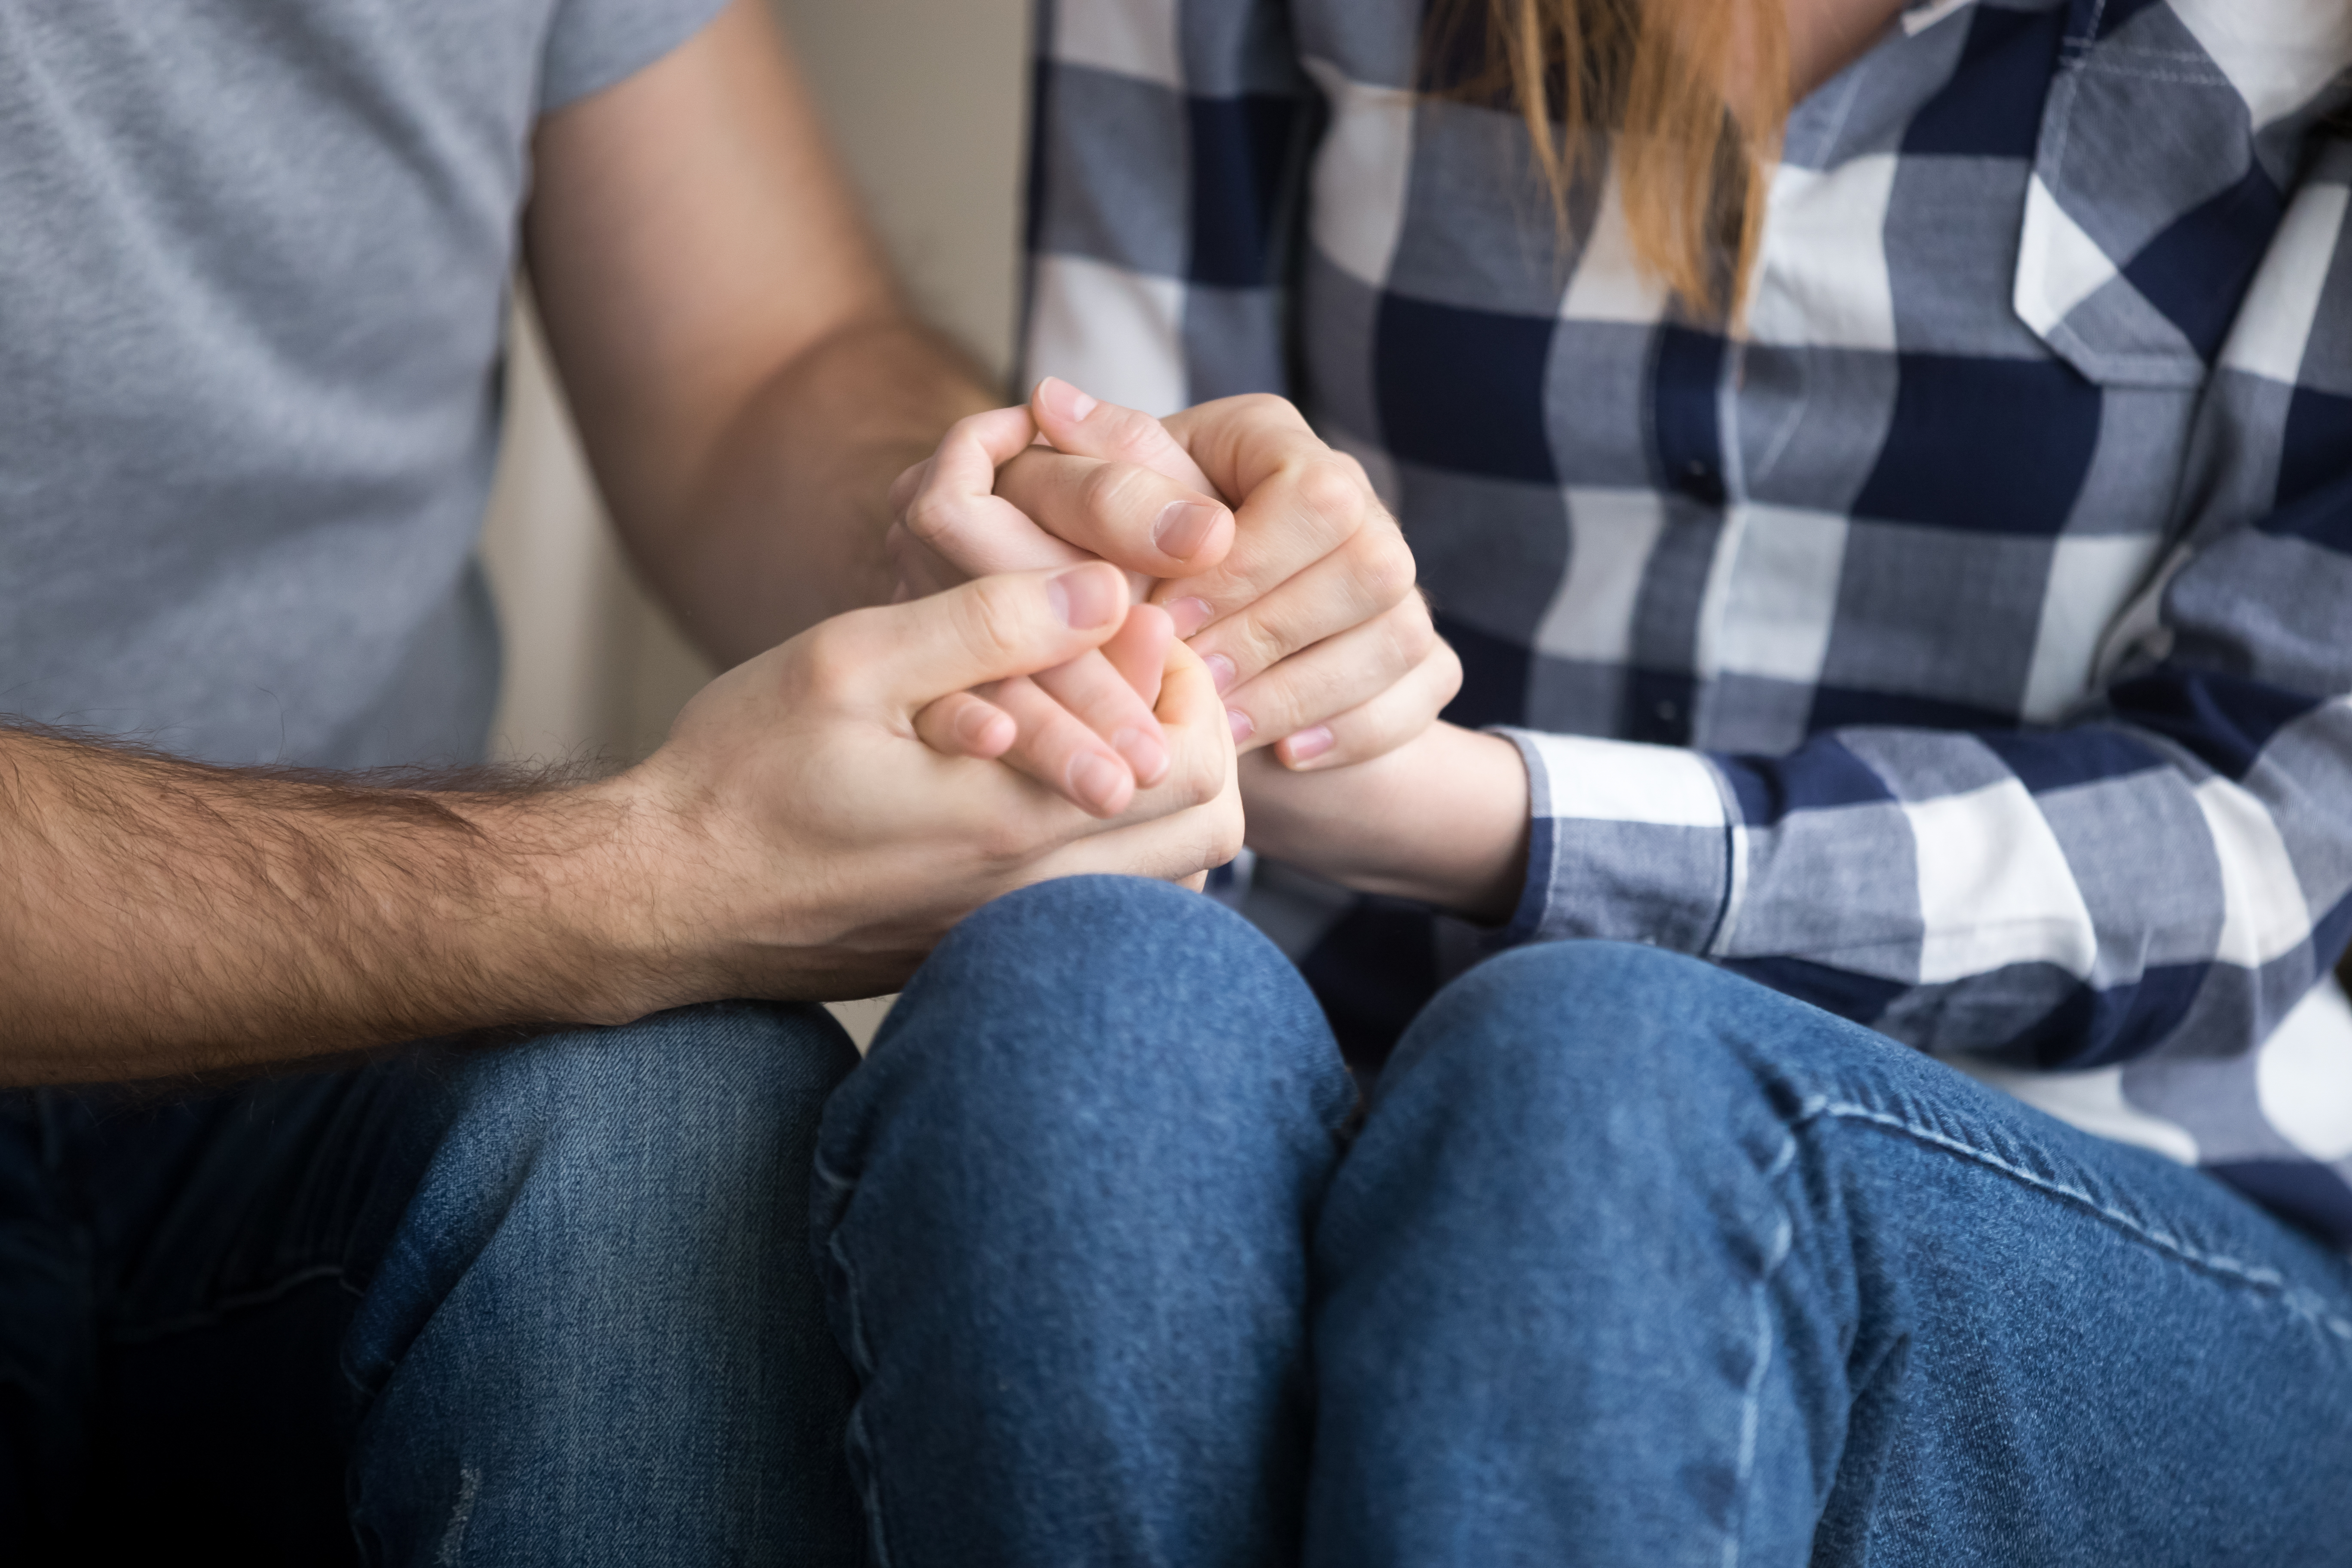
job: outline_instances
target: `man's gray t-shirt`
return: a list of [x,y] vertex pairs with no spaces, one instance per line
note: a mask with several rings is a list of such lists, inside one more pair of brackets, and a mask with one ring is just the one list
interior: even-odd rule
[[498,679],[496,627],[473,556],[499,436],[504,305],[537,115],[611,84],[668,51],[709,19],[715,0],[0,0],[0,713],[122,736],[208,761],[350,768],[478,756]]

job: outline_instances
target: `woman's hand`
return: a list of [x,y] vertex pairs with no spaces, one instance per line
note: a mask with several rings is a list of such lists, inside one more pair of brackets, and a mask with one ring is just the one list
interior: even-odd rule
[[[945,754],[1003,760],[1097,817],[1118,816],[1138,789],[1157,786],[1169,765],[1166,738],[1151,710],[1171,632],[1165,613],[1140,605],[1113,642],[1062,666],[940,701],[918,725],[927,742]],[[889,548],[899,571],[899,602],[942,593],[975,577],[1083,563],[1097,555],[1045,531],[994,491],[1000,469],[1039,438],[1028,409],[1012,408],[970,417],[953,426],[931,458],[906,471],[893,487]],[[1200,489],[1138,470],[1095,486],[1072,510],[1072,531],[1118,537],[1134,521],[1179,515],[1194,520],[1179,542],[1161,525],[1159,535],[1183,553],[1159,552],[1162,570],[1204,565],[1220,558],[1232,542],[1232,514]],[[1139,597],[1150,588],[1150,577],[1130,577],[1130,590]]]
[[[1069,384],[1048,378],[1033,397],[1031,412],[1050,446],[1020,453],[1000,476],[999,491],[1065,539],[1074,537],[1075,510],[1061,499],[1108,469],[1143,470],[1238,500],[1230,546],[1181,572],[1158,571],[1149,599],[1170,611],[1176,631],[1206,662],[1224,696],[1237,744],[1245,753],[1270,746],[1287,768],[1332,769],[1381,755],[1423,731],[1460,688],[1459,659],[1437,635],[1416,584],[1413,556],[1358,461],[1323,442],[1287,400],[1263,395],[1218,400],[1161,420],[1095,400]],[[1095,553],[1130,565],[1117,538],[1095,539]]]
[[[1459,661],[1437,636],[1413,584],[1412,557],[1357,462],[1322,443],[1288,403],[1271,397],[1228,398],[1161,422],[1048,379],[1027,409],[1005,409],[960,424],[934,458],[904,475],[892,497],[900,520],[890,537],[904,596],[934,592],[974,573],[1030,569],[1099,556],[1129,571],[1139,595],[1163,607],[1219,683],[1237,742],[1249,752],[1270,746],[1286,767],[1324,771],[1381,754],[1423,731],[1460,686]],[[1072,690],[1094,691],[1098,708],[1132,727],[1116,701],[1102,700],[1100,655],[1036,679],[1038,691],[1078,715]],[[1221,497],[1242,496],[1237,513]]]
[[1514,911],[1523,889],[1529,838],[1528,782],[1517,748],[1506,739],[1438,722],[1417,739],[1370,762],[1307,773],[1283,768],[1263,755],[1243,759],[1241,773],[1248,845],[1255,850],[1359,890],[1426,901],[1484,924],[1502,924]]

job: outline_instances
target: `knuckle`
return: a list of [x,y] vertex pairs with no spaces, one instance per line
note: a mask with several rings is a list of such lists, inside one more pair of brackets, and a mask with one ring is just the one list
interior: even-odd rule
[[906,504],[901,521],[908,532],[923,543],[934,545],[954,534],[957,510],[950,500],[927,485],[918,490]]
[[1368,486],[1332,455],[1307,461],[1298,471],[1294,481],[1299,506],[1316,516],[1344,525],[1350,531],[1362,524],[1370,492]]
[[1465,672],[1459,655],[1451,645],[1441,640],[1438,645],[1440,661],[1437,688],[1439,695],[1437,705],[1440,710],[1451,703],[1464,685]]
[[1427,660],[1442,644],[1432,620],[1420,607],[1418,599],[1408,599],[1390,611],[1385,619],[1394,644],[1409,666],[1416,667]]
[[1135,461],[1139,461],[1149,455],[1157,453],[1169,439],[1160,421],[1138,410],[1118,405],[1106,405],[1096,417],[1103,422],[1110,448]]
[[855,693],[862,662],[856,655],[850,636],[839,622],[823,624],[809,634],[801,660],[797,661],[795,692],[821,707],[841,706]]
[[961,598],[963,632],[970,646],[987,656],[1015,651],[1024,646],[1026,623],[1021,584],[1000,579],[983,579],[973,584]]
[[1098,518],[1112,516],[1133,500],[1137,488],[1144,477],[1143,470],[1129,463],[1106,462],[1092,468],[1079,484],[1078,498],[1087,513]]
[[1215,802],[1223,792],[1227,764],[1222,751],[1202,748],[1188,760],[1176,782],[1178,798],[1185,808],[1197,809]]
[[1214,813],[1211,829],[1210,849],[1204,864],[1212,868],[1229,863],[1238,856],[1244,846],[1246,837],[1245,823],[1238,800],[1228,805],[1223,805]]
[[1299,419],[1298,410],[1290,400],[1276,394],[1259,392],[1236,395],[1230,404],[1240,416],[1254,420],[1277,419],[1291,420]]
[[1239,676],[1244,680],[1273,667],[1305,644],[1289,623],[1288,612],[1278,605],[1261,605],[1249,615],[1234,618],[1231,631],[1220,639],[1223,651],[1235,661]]
[[[1377,603],[1392,606],[1407,602],[1417,581],[1417,561],[1401,535],[1390,530],[1370,534],[1360,551],[1360,575],[1366,591]],[[1424,608],[1418,618],[1427,621]]]
[[975,848],[985,862],[996,865],[1021,864],[1034,857],[1037,849],[1035,836],[1021,814],[991,813],[974,832]]

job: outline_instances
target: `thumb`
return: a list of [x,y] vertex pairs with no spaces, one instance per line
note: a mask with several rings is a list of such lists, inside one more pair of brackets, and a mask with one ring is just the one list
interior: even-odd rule
[[1125,619],[1130,599],[1125,577],[1108,563],[1093,563],[1055,570],[988,576],[924,598],[841,616],[823,628],[831,635],[828,654],[879,700],[911,713],[952,692],[1059,666],[1110,639]]

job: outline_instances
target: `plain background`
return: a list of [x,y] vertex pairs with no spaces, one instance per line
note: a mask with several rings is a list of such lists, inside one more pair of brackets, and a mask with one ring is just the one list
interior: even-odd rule
[[[1016,308],[1016,229],[1025,123],[1029,0],[772,0],[830,122],[835,141],[918,305],[1002,375],[1008,364]],[[519,311],[510,374],[508,436],[482,548],[503,621],[506,669],[493,745],[502,760],[639,759],[657,746],[677,709],[712,673],[680,640],[630,579],[605,524],[530,321]]]
[[[1009,365],[1016,311],[1017,219],[1025,132],[1030,0],[772,0],[827,117],[835,141],[916,303],[1002,376]],[[505,675],[492,742],[505,761],[602,759],[625,764],[656,749],[680,705],[713,674],[631,580],[608,530],[527,312],[517,310],[506,442],[481,549],[503,621]],[[890,998],[835,1006],[861,1047],[869,1042]]]

